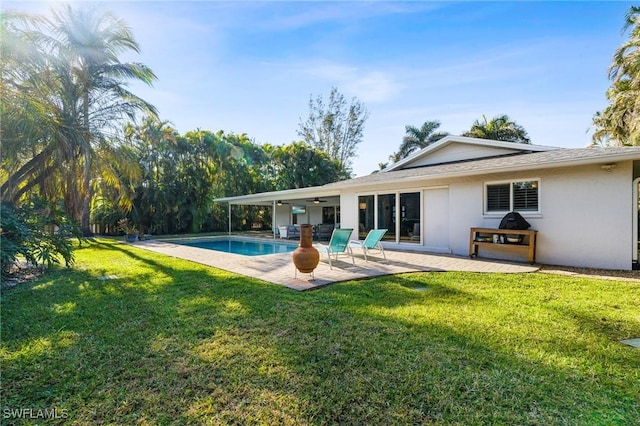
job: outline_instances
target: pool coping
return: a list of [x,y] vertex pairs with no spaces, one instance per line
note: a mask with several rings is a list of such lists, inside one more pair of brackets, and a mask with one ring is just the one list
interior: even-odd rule
[[202,243],[220,241],[240,241],[265,244],[270,244],[285,245],[294,248],[294,249],[298,247],[298,242],[290,240],[286,240],[267,238],[232,235],[230,236],[221,236],[191,237],[165,239],[156,240],[180,245],[223,253],[232,254],[248,257],[253,257],[264,256],[274,254],[290,254],[294,250],[283,253],[268,253],[253,255],[238,253],[232,253],[212,248],[196,247],[189,244],[195,243]]
[[313,275],[297,273],[291,259],[291,253],[281,253],[258,256],[248,256],[222,252],[175,244],[173,240],[148,240],[132,243],[137,247],[170,256],[191,261],[247,276],[301,291],[314,289],[337,282],[410,272],[445,271],[489,272],[508,273],[525,273],[538,271],[539,267],[534,265],[487,259],[470,258],[461,256],[437,254],[413,251],[384,250],[387,256],[386,260],[376,256],[369,256],[370,260],[365,261],[360,250],[355,251],[355,265],[351,263],[350,257],[343,256],[337,261],[332,261],[334,267],[330,269],[326,256],[321,256],[321,260]]

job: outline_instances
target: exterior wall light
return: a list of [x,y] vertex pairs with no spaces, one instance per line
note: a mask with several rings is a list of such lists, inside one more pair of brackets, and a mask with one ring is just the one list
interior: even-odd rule
[[616,168],[616,164],[614,163],[609,163],[599,166],[608,173],[611,173],[614,168]]

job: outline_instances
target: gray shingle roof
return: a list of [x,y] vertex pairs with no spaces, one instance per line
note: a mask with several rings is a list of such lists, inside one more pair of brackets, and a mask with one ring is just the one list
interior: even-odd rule
[[614,163],[619,161],[640,160],[640,147],[623,147],[601,148],[562,148],[548,151],[481,159],[382,172],[329,184],[323,186],[222,198],[215,200],[230,202],[237,204],[261,204],[270,205],[275,199],[291,200],[295,198],[315,196],[338,196],[342,188],[370,186],[380,183],[406,182],[413,180],[427,180],[479,175],[490,173],[533,170],[548,168],[577,166],[591,164],[601,164]]
[[519,170],[528,170],[599,163],[604,163],[627,160],[640,160],[640,147],[618,147],[604,148],[595,147],[591,148],[566,148],[549,151],[474,160],[385,172],[381,172],[348,180],[328,184],[322,187],[326,189],[369,185],[379,183],[404,180],[431,179],[475,175],[493,172],[503,172]]

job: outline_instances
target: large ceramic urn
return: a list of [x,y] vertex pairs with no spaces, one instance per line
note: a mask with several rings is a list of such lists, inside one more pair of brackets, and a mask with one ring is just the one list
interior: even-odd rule
[[311,224],[302,224],[300,227],[300,245],[292,254],[293,262],[298,271],[302,273],[311,273],[315,269],[319,262],[320,256],[318,251],[312,246],[313,240],[313,229]]

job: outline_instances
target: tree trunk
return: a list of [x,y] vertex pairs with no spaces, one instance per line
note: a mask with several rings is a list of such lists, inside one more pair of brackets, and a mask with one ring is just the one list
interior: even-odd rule
[[90,182],[90,167],[91,157],[90,146],[86,146],[84,153],[83,180],[83,195],[81,219],[81,231],[84,237],[89,237],[93,236],[90,225],[90,206],[93,193]]
[[90,204],[92,196],[91,191],[85,195],[83,200],[81,222],[81,229],[83,236],[88,237],[94,236],[91,230],[90,223]]
[[90,226],[90,208],[93,191],[91,187],[90,177],[91,163],[91,140],[89,116],[89,87],[83,95],[83,115],[84,127],[83,131],[84,145],[83,189],[83,196],[81,220],[81,231],[84,237],[89,237],[93,236]]

